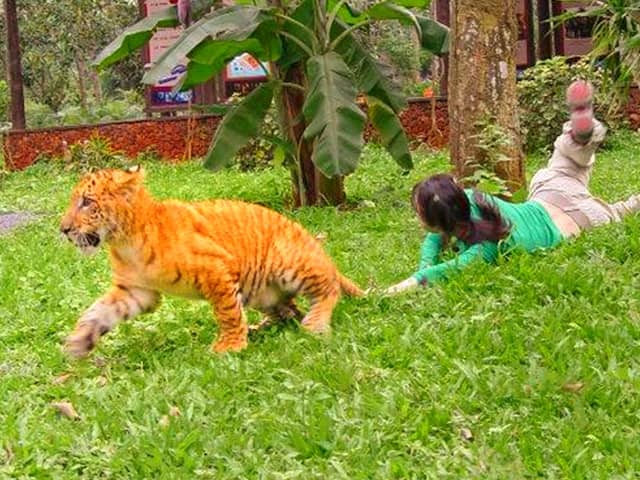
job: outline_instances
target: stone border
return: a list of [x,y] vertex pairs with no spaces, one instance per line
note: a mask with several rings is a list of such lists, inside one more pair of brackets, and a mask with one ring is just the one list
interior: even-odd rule
[[19,227],[27,224],[35,220],[38,217],[34,214],[29,212],[0,212],[0,236],[6,234]]
[[[184,160],[189,146],[193,157],[199,157],[206,154],[212,137],[222,117],[209,115],[192,117],[166,117],[93,125],[62,127],[28,130],[12,130],[4,134],[2,145],[6,166],[11,170],[20,170],[32,165],[40,155],[53,156],[63,156],[65,142],[68,146],[87,140],[96,135],[109,140],[113,149],[133,158],[143,152],[153,153],[166,161],[174,162]],[[428,99],[411,99],[407,107],[400,115],[401,120],[410,139],[437,148],[443,147],[448,141],[448,120],[446,99],[434,99],[436,118],[432,121],[432,101]],[[369,126],[364,134],[367,140],[375,138],[375,132]]]

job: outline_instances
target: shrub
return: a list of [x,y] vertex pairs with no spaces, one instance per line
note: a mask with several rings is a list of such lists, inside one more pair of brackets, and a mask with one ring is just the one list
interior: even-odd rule
[[[141,163],[137,161],[129,159],[120,152],[113,149],[109,140],[98,135],[94,135],[88,139],[65,147],[62,157],[56,157],[52,158],[47,155],[41,160],[46,160],[52,163],[63,163],[65,170],[72,170],[84,173],[107,168],[122,168],[132,164]],[[139,159],[147,158],[143,156]]]
[[8,120],[9,100],[9,89],[7,84],[4,80],[0,80],[0,124]]
[[125,91],[119,90],[114,98],[103,99],[99,101],[94,99],[90,101],[86,109],[78,105],[66,106],[58,113],[59,122],[65,125],[92,124],[140,118],[144,117],[144,100],[138,91]]
[[547,60],[540,61],[534,66],[524,71],[523,76],[517,85],[520,108],[520,118],[523,143],[525,150],[529,152],[550,147],[558,134],[563,123],[567,121],[569,116],[565,100],[565,90],[572,81],[579,78],[589,80],[593,83],[596,90],[595,107],[597,117],[612,126],[616,126],[620,121],[619,116],[607,112],[609,93],[603,89],[602,72],[592,67],[587,60],[581,60],[573,64],[568,63],[566,57],[555,57]]
[[27,124],[28,128],[42,128],[51,126],[93,124],[140,118],[144,117],[144,100],[141,94],[135,90],[127,91],[120,90],[115,97],[99,100],[91,99],[86,109],[78,105],[66,105],[57,113],[53,111],[46,105],[27,98],[25,107]]
[[27,98],[25,101],[25,115],[27,128],[42,128],[50,126],[58,126],[59,122],[55,114],[48,105]]
[[409,84],[404,87],[404,92],[407,96],[412,97],[421,97],[430,98],[438,95],[438,85],[431,80],[422,81]]
[[502,153],[503,149],[511,144],[511,139],[504,129],[491,119],[485,119],[477,123],[478,132],[474,137],[477,143],[483,163],[479,164],[472,160],[467,162],[467,165],[473,169],[473,175],[464,178],[463,182],[468,185],[472,185],[482,192],[507,198],[512,198],[512,195],[507,186],[506,182],[498,176],[495,172],[500,163],[511,160],[506,155]]
[[391,67],[391,72],[392,79],[400,85],[405,85],[409,84],[415,80],[421,67],[419,53],[420,48],[417,45],[410,32],[398,25],[390,24],[384,24],[379,26],[380,28],[379,37],[374,40],[375,48],[377,54],[380,59]]
[[[238,151],[236,155],[236,160],[240,170],[245,171],[257,170],[266,168],[272,165],[277,156],[277,148],[270,139],[282,137],[278,124],[276,107],[272,105],[265,118],[261,127],[259,136],[249,141],[247,145]],[[241,101],[242,95],[234,94],[229,98],[228,103],[235,104]]]

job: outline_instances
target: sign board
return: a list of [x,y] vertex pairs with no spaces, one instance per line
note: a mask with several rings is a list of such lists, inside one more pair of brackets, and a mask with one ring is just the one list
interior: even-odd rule
[[[154,85],[149,88],[149,103],[151,107],[163,107],[181,105],[185,105],[196,100],[193,90],[181,92],[172,92],[180,77],[186,70],[188,59],[184,58],[180,63],[174,66],[169,74],[162,78]],[[183,26],[172,28],[161,28],[157,30],[149,41],[147,46],[146,59],[148,63],[144,68],[149,68],[177,39],[182,34]],[[177,3],[177,0],[145,0],[143,14],[147,16]]]
[[236,57],[227,64],[224,74],[225,86],[225,92],[228,97],[235,93],[246,94],[262,82],[266,81],[269,70],[269,65],[257,60],[248,53],[244,53]]

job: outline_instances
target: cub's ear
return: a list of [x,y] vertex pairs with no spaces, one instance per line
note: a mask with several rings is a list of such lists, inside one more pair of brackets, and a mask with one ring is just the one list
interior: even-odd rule
[[131,166],[126,169],[127,172],[132,173],[138,173],[138,172],[144,175],[144,170],[143,166],[138,164],[138,165]]
[[127,168],[126,172],[133,175],[140,184],[144,179],[145,177],[145,171],[143,166],[138,164]]
[[131,186],[142,183],[144,179],[145,173],[143,167],[139,165],[135,165],[137,166],[130,167],[124,170],[113,170],[113,179],[115,183],[124,186]]
[[124,170],[114,170],[112,176],[114,182],[118,191],[123,195],[125,199],[130,200],[142,186],[144,178],[144,172],[140,166],[134,172],[130,169]]

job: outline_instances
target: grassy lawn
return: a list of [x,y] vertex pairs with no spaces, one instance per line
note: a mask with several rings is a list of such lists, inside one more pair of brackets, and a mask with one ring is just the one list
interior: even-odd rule
[[[107,336],[88,360],[73,362],[63,356],[60,345],[81,312],[110,284],[105,253],[86,259],[57,235],[58,223],[77,175],[44,163],[0,179],[0,210],[38,211],[40,220],[0,238],[0,478],[408,479],[413,478],[637,478],[640,464],[640,217],[594,231],[547,254],[515,255],[499,266],[475,265],[445,284],[393,298],[342,299],[333,316],[334,332],[329,339],[314,338],[293,327],[274,329],[258,337],[241,353],[215,357],[208,349],[217,332],[207,304],[168,297],[155,314],[136,318]],[[291,211],[284,206],[289,181],[283,169],[245,175],[234,170],[212,175],[196,165],[147,165],[147,183],[156,196],[189,199],[229,197],[261,202],[298,220],[314,233],[327,233],[326,247],[344,273],[364,286],[385,286],[408,276],[415,268],[423,234],[408,205],[410,187],[421,177],[447,168],[445,155],[418,155],[416,170],[404,176],[388,157],[372,146],[358,172],[347,180],[348,197],[361,206],[351,209],[313,208]],[[629,134],[616,138],[598,158],[592,190],[610,201],[640,190],[640,137]],[[50,404],[70,401],[79,413],[77,421],[60,416]],[[535,168],[543,158],[534,158],[529,168]]]

